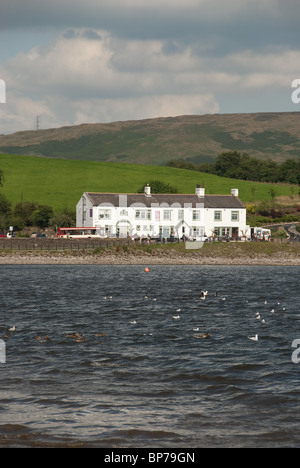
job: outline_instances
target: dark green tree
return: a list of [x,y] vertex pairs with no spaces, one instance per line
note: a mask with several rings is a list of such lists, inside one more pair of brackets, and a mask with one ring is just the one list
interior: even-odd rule
[[178,189],[177,187],[167,183],[165,183],[159,180],[150,180],[137,190],[137,193],[142,193],[144,192],[144,188],[148,183],[151,188],[151,193],[157,193],[155,194],[162,193],[178,193]]
[[45,205],[38,205],[37,210],[34,211],[33,216],[33,224],[39,227],[42,228],[48,227],[50,219],[53,217],[53,211],[52,207]]
[[33,214],[34,212],[37,208],[37,203],[33,202],[22,202],[18,203],[17,203],[15,207],[13,212],[14,216],[15,217],[23,221],[24,226],[32,226],[33,224]]
[[60,227],[71,227],[75,225],[75,220],[76,216],[74,213],[67,210],[64,210],[64,212],[55,214],[49,221],[49,225],[52,229],[56,230]]
[[7,199],[1,192],[0,195],[0,230],[4,231],[8,230],[8,229],[11,224],[11,219],[12,213],[11,204]]

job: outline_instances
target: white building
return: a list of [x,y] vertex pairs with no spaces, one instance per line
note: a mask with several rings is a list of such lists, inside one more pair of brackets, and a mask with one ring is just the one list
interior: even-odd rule
[[238,197],[238,189],[232,189],[231,195],[205,195],[205,189],[197,186],[195,194],[188,195],[184,194],[151,194],[151,189],[148,184],[142,194],[129,194],[97,193],[85,192],[77,204],[76,215],[76,227],[92,227],[97,229],[97,233],[101,236],[117,236],[124,237],[128,236],[153,237],[160,236],[168,238],[172,236],[180,238],[184,235],[190,238],[198,238],[215,235],[220,236],[240,237],[250,235],[249,228],[246,224],[246,207]]

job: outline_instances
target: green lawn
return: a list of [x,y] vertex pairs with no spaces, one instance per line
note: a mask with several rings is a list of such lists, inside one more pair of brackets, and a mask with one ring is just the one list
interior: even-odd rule
[[[10,201],[15,204],[20,201],[36,201],[41,204],[51,205],[55,211],[60,211],[66,208],[74,210],[77,202],[84,191],[128,193],[135,192],[143,184],[152,179],[158,179],[169,184],[177,186],[181,193],[194,193],[196,185],[205,182],[206,194],[230,194],[231,188],[238,188],[240,197],[243,202],[253,202],[270,198],[269,189],[274,186],[277,195],[291,195],[292,186],[286,185],[267,184],[243,181],[218,177],[213,175],[163,166],[155,166],[130,164],[44,158],[16,155],[10,155],[0,154],[0,167],[4,172],[4,185],[1,190]],[[295,193],[298,193],[298,187],[294,187]]]

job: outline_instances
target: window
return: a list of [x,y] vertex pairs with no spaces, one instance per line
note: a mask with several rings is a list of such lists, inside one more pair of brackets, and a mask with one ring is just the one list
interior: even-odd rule
[[192,227],[192,233],[194,237],[197,237],[204,236],[204,228],[202,227],[194,227],[196,226]]
[[200,210],[193,210],[193,212],[192,217],[193,221],[199,221],[200,219]]
[[239,221],[239,211],[232,211],[231,214],[231,221]]
[[178,209],[178,221],[185,219],[184,218],[184,210],[180,209],[179,211]]
[[136,210],[136,214],[135,218],[138,219],[143,220],[147,220],[145,219],[151,220],[151,210]]
[[231,236],[231,228],[227,227],[217,227],[219,228],[215,228],[215,233],[218,237],[222,237]]
[[171,210],[164,210],[163,213],[163,220],[166,221],[171,220]]
[[220,211],[215,211],[214,214],[214,220],[217,221],[222,221],[222,212]]
[[99,210],[98,214],[99,220],[104,219],[111,219],[111,210],[107,210],[101,209],[103,210]]

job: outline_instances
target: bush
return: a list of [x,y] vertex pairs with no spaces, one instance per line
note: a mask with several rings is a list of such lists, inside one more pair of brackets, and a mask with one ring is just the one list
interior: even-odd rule
[[65,210],[63,213],[60,213],[55,215],[50,219],[49,224],[52,229],[56,230],[60,227],[71,227],[75,225],[75,217],[72,213]]
[[53,216],[53,211],[52,207],[45,205],[38,205],[38,206],[37,210],[33,213],[33,218],[32,216],[33,222],[34,224],[41,228],[45,228],[49,226],[49,222],[50,220]]
[[256,212],[256,205],[248,205],[246,206],[247,210],[247,214],[250,215],[252,214],[253,216]]
[[143,193],[145,188],[148,183],[151,188],[151,193],[157,193],[155,194],[166,193],[178,193],[178,188],[167,183],[165,183],[159,180],[150,180],[137,190],[137,193]]
[[[15,224],[26,226],[32,226],[33,224],[33,214],[36,209],[37,209],[37,203],[33,202],[24,202],[20,203],[17,203],[13,211],[14,218],[18,221],[13,224],[15,227]],[[18,228],[21,229],[23,228]]]

